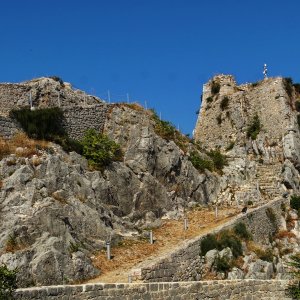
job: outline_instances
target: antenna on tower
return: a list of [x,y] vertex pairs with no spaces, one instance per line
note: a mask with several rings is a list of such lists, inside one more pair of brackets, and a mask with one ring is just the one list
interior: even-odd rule
[[264,64],[263,71],[264,78],[267,79],[267,75],[268,69],[267,68],[267,64]]

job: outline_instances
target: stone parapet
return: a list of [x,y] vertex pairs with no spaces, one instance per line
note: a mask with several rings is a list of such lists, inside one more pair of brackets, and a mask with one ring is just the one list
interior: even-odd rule
[[174,282],[119,284],[100,284],[68,285],[50,286],[22,289],[17,290],[13,299],[20,300],[76,300],[99,299],[120,299],[124,300],[139,299],[172,300],[176,299],[193,300],[198,299],[205,300],[211,299],[226,300],[230,299],[235,300],[285,300],[292,299],[286,296],[285,291],[288,285],[288,281],[278,280],[251,280],[246,280],[203,281],[185,282]]

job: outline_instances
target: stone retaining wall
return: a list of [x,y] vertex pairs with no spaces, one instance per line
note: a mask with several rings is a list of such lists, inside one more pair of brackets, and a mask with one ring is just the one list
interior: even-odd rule
[[[77,139],[81,139],[83,136],[86,130],[91,128],[96,130],[99,132],[103,129],[107,113],[110,106],[105,103],[100,103],[96,105],[85,106],[81,106],[65,107],[61,108],[64,114],[64,120],[63,125],[70,138]],[[12,119],[7,116],[0,116],[0,135],[6,138],[10,138],[19,130],[21,130],[20,126]]]
[[[200,280],[202,271],[203,259],[200,255],[201,249],[201,240],[208,234],[204,234],[180,246],[172,252],[163,257],[159,257],[149,263],[143,263],[139,266],[131,271],[131,272],[134,277],[138,277],[144,281],[155,282],[162,282],[191,281]],[[250,211],[245,215],[241,214],[226,224],[223,224],[219,226],[209,234],[214,234],[224,230],[229,229],[239,222],[243,222],[251,233],[255,242],[265,244],[269,244],[269,237],[275,233],[276,229],[279,224],[282,212],[281,208],[281,204],[288,200],[285,199],[278,199]]]
[[0,137],[6,138],[11,138],[20,128],[18,124],[8,117],[0,116]]
[[102,131],[105,123],[106,115],[110,105],[103,103],[99,104],[85,107],[77,106],[67,108],[63,108],[64,116],[65,120],[64,122],[64,126],[69,136],[74,139],[81,139],[83,136],[86,130],[91,128],[97,131]]
[[181,282],[171,283],[160,283],[116,284],[95,284],[60,286],[55,286],[21,289],[17,290],[14,300],[64,300],[109,299],[113,300],[148,299],[153,299],[174,300],[179,299],[190,300],[188,299],[199,300],[213,299],[224,300],[232,299],[241,300],[272,300],[284,300],[290,299],[285,294],[285,290],[288,284],[288,281],[268,280],[226,280],[222,281]]

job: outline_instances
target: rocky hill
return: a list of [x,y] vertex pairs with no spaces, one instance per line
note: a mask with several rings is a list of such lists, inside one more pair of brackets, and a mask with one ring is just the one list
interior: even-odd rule
[[[207,203],[216,196],[219,190],[219,179],[217,174],[207,171],[200,174],[190,161],[187,154],[194,146],[185,139],[185,152],[172,140],[162,138],[155,129],[158,121],[153,118],[153,114],[136,105],[111,105],[104,115],[104,133],[113,140],[120,144],[124,155],[123,161],[112,163],[102,171],[91,170],[86,159],[74,152],[66,153],[58,145],[51,143],[44,147],[27,145],[24,137],[12,138],[10,143],[14,143],[15,147],[1,159],[0,166],[1,191],[0,196],[0,226],[1,230],[0,241],[0,261],[11,267],[18,267],[19,284],[23,286],[34,285],[45,285],[78,281],[95,276],[102,271],[93,267],[90,256],[105,247],[105,241],[110,240],[114,244],[124,237],[139,237],[143,228],[157,225],[161,217],[179,217],[187,207],[196,203],[203,204]],[[61,84],[45,78],[33,82],[39,86],[44,86],[39,95],[46,94],[48,83],[52,85]],[[80,110],[84,108],[81,102],[74,104],[74,109]],[[19,90],[20,85],[8,85],[9,90]],[[44,98],[37,98],[35,103],[42,103]],[[74,100],[66,97],[68,103]],[[34,151],[27,151],[32,146]],[[9,107],[2,111],[8,112]],[[176,135],[181,136],[177,131]]]
[[[188,139],[172,127],[170,123],[160,120],[154,113],[134,104],[109,105],[94,97],[72,89],[69,85],[57,79],[43,78],[20,84],[0,84],[0,111],[4,121],[0,124],[1,134],[10,140],[1,140],[1,150],[8,146],[9,151],[1,151],[0,172],[0,262],[12,268],[18,267],[19,286],[46,285],[81,281],[98,275],[102,270],[93,266],[91,256],[103,249],[107,240],[117,245],[122,239],[143,237],[143,229],[159,226],[161,218],[177,218],[184,215],[186,210],[197,205],[225,205],[241,208],[245,206],[259,205],[277,198],[287,198],[291,194],[299,192],[299,176],[300,142],[297,107],[298,91],[286,78],[270,78],[258,83],[238,86],[232,76],[220,75],[212,79],[204,88],[200,114],[196,127],[194,141]],[[43,144],[39,141],[33,141],[24,136],[12,136],[22,127],[8,115],[12,108],[28,106],[28,94],[31,90],[34,107],[61,106],[65,117],[63,125],[70,137],[81,139],[85,130],[91,127],[106,134],[109,138],[120,145],[123,153],[122,161],[115,161],[102,170],[92,169],[84,157],[74,152],[67,153],[58,145],[52,142]]]

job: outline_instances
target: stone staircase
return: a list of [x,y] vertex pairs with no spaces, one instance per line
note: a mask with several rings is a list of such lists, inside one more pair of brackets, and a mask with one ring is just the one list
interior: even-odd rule
[[242,185],[235,191],[235,199],[238,204],[246,204],[250,201],[254,203],[259,202],[267,202],[277,197],[282,195],[283,191],[280,182],[281,182],[280,178],[282,166],[280,162],[275,162],[267,164],[257,164],[256,174],[247,181]]

